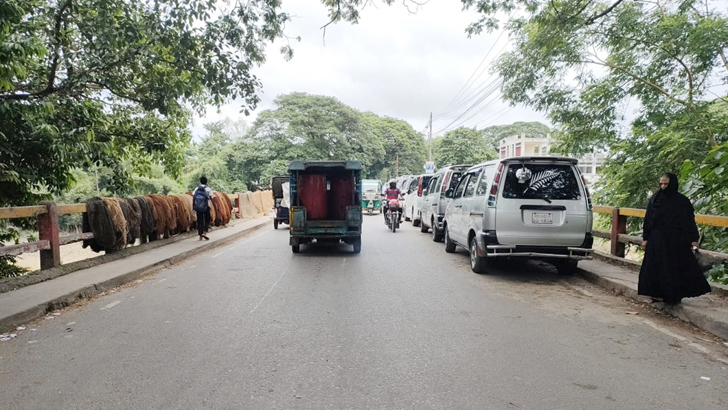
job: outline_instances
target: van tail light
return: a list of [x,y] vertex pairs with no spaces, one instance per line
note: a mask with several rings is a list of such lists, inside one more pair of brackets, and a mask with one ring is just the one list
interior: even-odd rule
[[591,211],[593,209],[592,204],[592,202],[590,194],[584,175],[580,173],[581,179],[586,193],[587,209]]
[[418,189],[417,194],[418,196],[422,196],[423,189],[422,184],[423,186],[423,179],[425,178],[420,178],[418,184]]
[[490,191],[488,199],[488,207],[496,207],[498,189],[502,174],[505,168],[504,163],[500,163],[499,167],[494,178]]
[[450,177],[451,177],[451,173],[445,173],[445,174],[441,188],[441,193],[445,193],[449,185]]

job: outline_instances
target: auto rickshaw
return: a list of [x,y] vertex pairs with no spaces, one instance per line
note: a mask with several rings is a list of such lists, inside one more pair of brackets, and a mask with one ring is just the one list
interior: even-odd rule
[[363,193],[362,202],[362,208],[367,211],[370,216],[376,211],[381,213],[382,207],[382,184],[381,180],[369,179],[362,180],[362,189]]
[[355,253],[361,252],[361,237],[362,215],[361,199],[362,195],[361,165],[359,161],[294,161],[289,165],[290,185],[290,245],[294,254],[300,252],[300,245],[314,243],[338,243],[342,241],[352,245]]
[[282,223],[289,224],[289,204],[284,199],[285,195],[284,194],[283,184],[289,182],[289,176],[276,176],[271,179],[271,187],[275,205],[274,229],[277,229],[279,224]]

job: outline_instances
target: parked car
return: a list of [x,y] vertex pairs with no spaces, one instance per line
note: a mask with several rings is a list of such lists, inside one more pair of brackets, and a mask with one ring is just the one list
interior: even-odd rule
[[404,187],[408,185],[409,181],[413,178],[417,176],[414,175],[404,175],[396,179],[397,183],[396,187],[402,191],[404,192]]
[[427,233],[430,229],[432,232],[432,239],[437,242],[441,242],[444,236],[443,227],[443,222],[446,208],[451,199],[445,196],[445,192],[449,189],[454,189],[462,176],[472,165],[451,165],[442,168],[435,173],[431,179],[420,200],[421,223],[420,227],[421,233]]
[[419,182],[419,175],[411,175],[404,183],[401,189],[403,195],[403,199],[401,202],[403,209],[403,217],[405,221],[412,221],[412,208],[407,204],[411,204],[413,205],[416,200],[417,196],[417,189]]
[[593,239],[591,232],[593,220],[591,198],[584,179],[578,168],[576,159],[560,157],[515,157],[482,163],[471,167],[461,179],[454,190],[447,189],[446,197],[452,198],[446,209],[443,226],[446,252],[454,252],[458,245],[469,250],[472,271],[483,274],[489,262],[496,258],[528,257],[542,259],[554,264],[562,275],[575,273],[579,260],[591,259]]
[[434,174],[421,174],[423,175],[418,175],[411,179],[409,185],[407,192],[405,194],[405,201],[404,205],[406,206],[404,216],[407,218],[411,219],[413,226],[420,226],[421,219],[420,204],[423,193]]

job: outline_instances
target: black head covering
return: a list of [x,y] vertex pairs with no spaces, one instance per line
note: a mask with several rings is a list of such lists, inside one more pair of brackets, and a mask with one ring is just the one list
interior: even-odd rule
[[679,185],[677,176],[672,173],[667,173],[662,176],[667,176],[669,179],[669,183],[665,188],[661,188],[657,193],[654,198],[653,205],[654,203],[655,208],[658,208],[666,202],[675,197],[675,194],[677,194]]

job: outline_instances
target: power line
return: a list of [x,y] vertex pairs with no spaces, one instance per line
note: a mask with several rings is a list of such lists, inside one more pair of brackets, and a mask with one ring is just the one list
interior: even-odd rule
[[469,107],[454,120],[447,125],[439,129],[435,134],[439,134],[448,129],[457,122],[464,116],[480,105],[481,103],[499,89],[503,82],[502,80],[499,80],[491,87],[474,103]]
[[[479,64],[466,82],[461,88],[455,96],[448,104],[443,110],[444,111],[448,110],[451,105],[458,99],[463,91],[468,87],[470,82],[483,64],[487,59],[490,54],[495,47],[498,42],[503,34],[505,33],[505,29],[500,32],[500,33],[493,44]],[[438,118],[442,115],[440,113],[434,117]],[[482,75],[482,70],[476,79]]]

